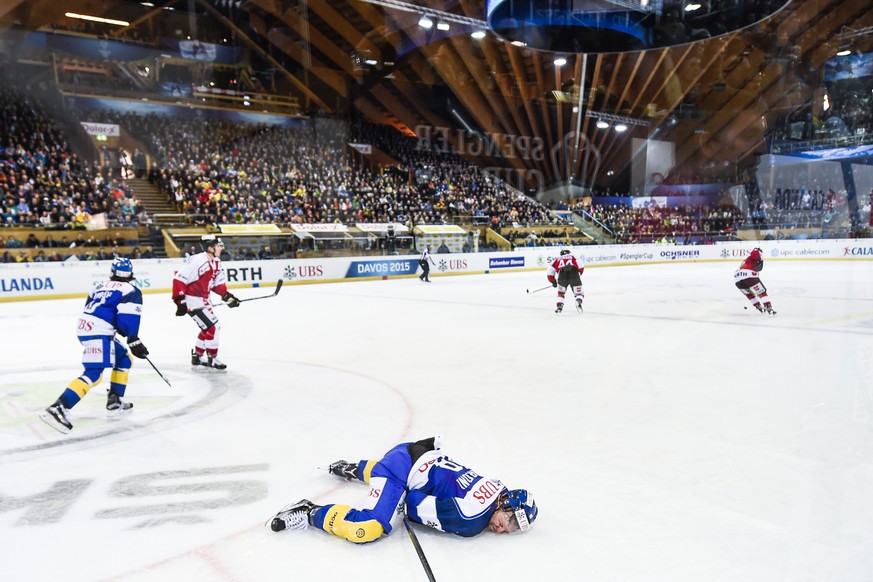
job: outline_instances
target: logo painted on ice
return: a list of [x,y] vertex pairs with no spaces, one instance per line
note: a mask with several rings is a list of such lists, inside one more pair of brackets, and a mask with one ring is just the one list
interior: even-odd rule
[[[226,476],[265,471],[270,467],[266,464],[246,465],[152,472],[119,478],[108,487],[109,494],[119,505],[107,498],[106,503],[111,505],[96,512],[93,516],[98,519],[120,519],[143,518],[134,528],[153,527],[172,522],[183,524],[203,523],[210,520],[204,514],[221,508],[248,505],[267,498],[267,482],[245,475],[247,479],[231,480]],[[77,479],[53,482],[47,489],[23,493],[17,498],[4,491],[0,492],[3,501],[0,511],[23,510],[13,527],[29,527],[60,522],[95,480]]]

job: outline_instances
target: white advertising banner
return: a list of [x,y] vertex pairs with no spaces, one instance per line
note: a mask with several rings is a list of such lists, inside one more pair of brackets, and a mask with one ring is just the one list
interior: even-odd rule
[[[710,262],[739,262],[752,248],[761,247],[766,260],[873,260],[873,240],[814,240],[810,241],[768,241],[736,242],[697,246],[679,246],[666,244],[585,246],[572,248],[574,253],[584,255],[587,267],[598,267],[647,264]],[[383,256],[264,260],[260,261],[224,261],[229,288],[273,287],[280,278],[287,284],[307,284],[357,280],[371,280],[414,276],[418,269],[418,255]],[[22,263],[0,264],[0,302],[35,299],[85,297],[93,282],[109,277],[110,261],[73,261],[58,263]],[[436,263],[432,270],[433,274],[460,275],[543,270],[558,254],[562,247],[534,247],[494,253],[457,253],[432,255]],[[133,261],[137,284],[146,293],[167,293],[171,290],[173,274],[185,259],[151,259]]]
[[101,135],[111,137],[116,137],[120,136],[120,126],[116,124],[95,123],[82,121],[81,124],[89,135],[95,136],[99,136]]

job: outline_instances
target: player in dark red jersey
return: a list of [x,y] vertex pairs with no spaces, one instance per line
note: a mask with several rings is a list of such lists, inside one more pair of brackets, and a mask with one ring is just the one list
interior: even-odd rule
[[570,287],[574,296],[577,310],[581,315],[584,292],[580,276],[584,271],[584,256],[575,257],[569,249],[562,249],[558,257],[550,265],[547,272],[548,281],[558,290],[556,313],[562,312],[566,290]]
[[769,299],[766,288],[759,278],[759,273],[763,268],[764,264],[761,248],[755,248],[743,262],[735,272],[734,278],[736,287],[745,295],[758,312],[772,315],[776,314]]

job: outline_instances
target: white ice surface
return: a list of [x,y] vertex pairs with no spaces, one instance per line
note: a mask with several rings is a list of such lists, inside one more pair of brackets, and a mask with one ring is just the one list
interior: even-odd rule
[[[554,290],[526,294],[546,284],[544,273],[442,277],[427,285],[417,279],[285,287],[278,297],[222,311],[222,357],[229,365],[229,374],[197,374],[187,365],[196,327],[188,318],[176,318],[168,295],[146,295],[141,336],[173,387],[168,389],[145,361],[136,361],[127,390],[135,412],[118,420],[104,415],[104,385],[96,387],[74,410],[75,431],[63,437],[36,419],[79,371],[79,346],[72,332],[82,300],[0,304],[0,581],[130,581],[427,580],[405,530],[361,547],[317,531],[272,533],[263,523],[285,503],[306,497],[316,502],[362,503],[365,485],[342,482],[317,469],[336,459],[376,458],[396,443],[443,433],[447,452],[479,473],[534,492],[541,514],[530,533],[459,538],[416,527],[437,580],[582,580],[596,582],[868,582],[873,579],[873,262],[771,262],[763,275],[779,315],[769,318],[743,309],[745,300],[732,284],[733,263],[587,269],[585,313],[553,314]],[[264,293],[248,288],[240,298]]]

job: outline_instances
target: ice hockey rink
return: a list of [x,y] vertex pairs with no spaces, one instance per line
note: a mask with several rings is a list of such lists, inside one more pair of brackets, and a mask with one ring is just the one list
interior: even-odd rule
[[[177,318],[168,294],[145,294],[141,336],[171,388],[142,360],[131,371],[127,398],[135,404],[133,415],[106,418],[104,380],[72,411],[73,433],[57,434],[37,418],[80,370],[80,349],[73,332],[82,299],[0,304],[3,344],[0,366],[0,579],[11,582],[104,581],[428,580],[403,525],[377,542],[360,547],[318,531],[272,533],[264,524],[283,504],[300,499],[361,504],[368,488],[331,477],[323,468],[336,459],[376,458],[396,443],[442,433],[448,455],[484,475],[535,494],[540,516],[529,533],[461,538],[414,526],[437,581],[468,580],[634,582],[736,582],[813,581],[870,582],[873,570],[873,261],[768,261],[763,277],[779,315],[770,318],[744,309],[745,300],[733,285],[734,262],[590,268],[585,271],[585,313],[553,313],[555,292],[547,286],[544,272],[409,279],[318,285],[286,285],[278,296],[221,312],[223,375],[191,371],[188,354],[197,330],[189,318]],[[263,294],[266,289],[238,289],[240,299]]]

